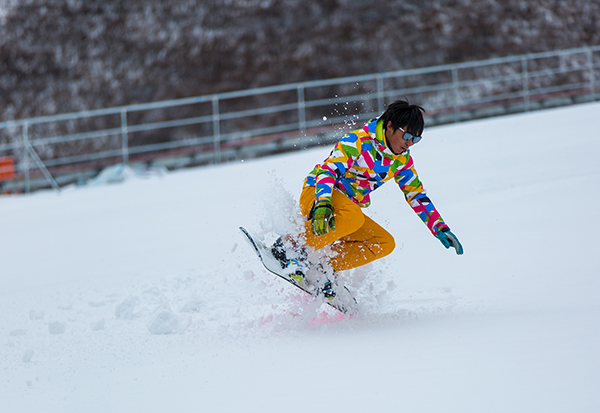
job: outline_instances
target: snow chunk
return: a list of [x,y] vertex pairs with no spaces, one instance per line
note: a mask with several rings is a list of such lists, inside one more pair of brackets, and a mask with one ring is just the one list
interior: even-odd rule
[[147,327],[150,333],[158,335],[178,333],[184,332],[191,323],[191,318],[181,319],[171,311],[169,304],[163,304],[156,309],[151,315],[147,324]]
[[101,319],[91,323],[90,326],[91,330],[95,331],[102,330],[105,328],[105,319]]
[[139,167],[135,166],[133,167],[123,164],[117,164],[104,169],[94,178],[87,183],[90,185],[94,186],[117,183],[121,183],[131,179],[142,178],[160,177],[164,176],[167,172],[166,168],[150,167],[152,168]]
[[32,320],[39,320],[44,318],[45,314],[45,312],[44,311],[40,311],[30,310],[29,313],[29,318]]
[[129,297],[118,305],[115,310],[115,315],[117,319],[133,319],[134,308],[138,301],[137,297]]
[[67,323],[59,322],[53,322],[49,324],[49,333],[57,335],[58,334],[62,334],[66,331]]
[[34,350],[30,349],[26,349],[22,358],[22,362],[26,363],[30,362],[34,354]]
[[197,296],[194,296],[190,298],[186,304],[184,304],[180,311],[181,312],[199,312],[202,302],[201,298]]

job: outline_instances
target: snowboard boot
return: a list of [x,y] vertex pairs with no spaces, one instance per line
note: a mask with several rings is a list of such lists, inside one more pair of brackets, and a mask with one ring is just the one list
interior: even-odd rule
[[298,283],[302,282],[305,278],[307,270],[308,269],[305,263],[299,260],[292,259],[287,261],[287,264],[285,268],[288,275],[294,280]]
[[285,268],[287,262],[287,258],[286,251],[283,241],[281,237],[279,237],[275,242],[271,248],[271,251],[272,255],[276,258],[282,267],[283,268]]
[[331,282],[332,281],[327,280],[323,286],[321,291],[323,295],[326,299],[331,300],[336,296],[336,293]]
[[280,265],[292,279],[298,283],[302,282],[306,275],[308,268],[307,255],[305,251],[295,243],[292,243],[292,250],[287,251],[283,240],[280,236],[273,245],[271,249],[272,255],[276,258]]

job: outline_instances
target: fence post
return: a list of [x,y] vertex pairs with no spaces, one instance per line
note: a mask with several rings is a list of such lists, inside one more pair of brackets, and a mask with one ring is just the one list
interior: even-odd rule
[[26,193],[30,193],[31,189],[30,176],[30,157],[32,158],[48,181],[54,189],[60,192],[60,188],[43,163],[31,145],[28,138],[28,126],[29,124],[26,120],[23,124],[23,128],[22,143],[24,154],[25,176],[25,189]]
[[39,156],[30,144],[28,142],[27,149],[29,153],[38,167],[42,172],[44,176],[53,188],[58,192],[60,192],[60,188],[42,161]]
[[301,135],[306,133],[306,118],[305,107],[304,86],[300,84],[297,88],[297,94],[298,104],[297,102],[298,110],[298,118],[299,130]]
[[587,53],[588,62],[590,73],[590,98],[592,102],[595,102],[596,98],[595,97],[595,68],[593,58],[593,53],[591,48],[588,48]]
[[127,112],[124,108],[121,112],[121,126],[122,148],[122,153],[123,162],[126,166],[129,164],[128,143],[127,116]]
[[217,164],[221,162],[220,139],[221,139],[220,134],[220,123],[219,104],[219,100],[218,95],[213,95],[212,99],[213,121],[213,139],[214,153],[215,157],[214,159]]
[[29,156],[29,152],[28,147],[29,149],[28,134],[28,122],[23,122],[22,139],[22,143],[24,155],[24,162],[23,162],[25,170],[25,192],[30,194],[30,177]]
[[529,88],[528,70],[527,65],[528,62],[526,57],[523,57],[521,61],[522,70],[523,86],[524,111],[526,112],[530,111]]
[[379,113],[383,113],[385,109],[384,96],[384,90],[383,79],[381,75],[378,75],[376,79],[377,85],[377,93],[378,111]]
[[459,86],[458,73],[458,69],[455,65],[452,70],[453,87],[454,93],[454,123],[458,122],[459,106]]

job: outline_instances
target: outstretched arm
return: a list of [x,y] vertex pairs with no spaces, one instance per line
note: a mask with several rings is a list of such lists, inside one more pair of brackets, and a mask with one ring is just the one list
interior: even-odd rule
[[458,239],[450,230],[450,229],[443,219],[426,193],[414,167],[413,158],[409,158],[405,168],[398,173],[396,180],[406,199],[413,210],[425,224],[433,235],[440,240],[446,248],[453,247],[459,255],[463,253],[463,249]]

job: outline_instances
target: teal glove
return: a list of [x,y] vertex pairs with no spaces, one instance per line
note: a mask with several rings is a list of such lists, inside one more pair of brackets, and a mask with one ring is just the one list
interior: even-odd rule
[[456,251],[457,255],[463,255],[463,248],[457,237],[452,233],[448,227],[446,227],[437,233],[436,236],[447,249],[453,247]]
[[335,220],[333,216],[334,209],[332,203],[326,200],[317,203],[314,208],[311,220],[312,232],[316,235],[320,236],[328,233],[330,226],[332,231],[335,231]]

